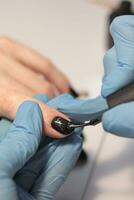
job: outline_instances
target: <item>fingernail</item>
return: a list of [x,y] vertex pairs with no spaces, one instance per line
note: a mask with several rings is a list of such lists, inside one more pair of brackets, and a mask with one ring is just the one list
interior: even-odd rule
[[79,97],[79,93],[75,91],[76,90],[71,87],[70,88],[70,93],[72,96],[76,98]]
[[56,117],[53,119],[51,124],[54,129],[59,132],[63,134],[63,135],[67,135],[66,136],[71,134],[74,130],[74,128],[71,128],[69,125],[70,123],[71,122],[63,118],[56,116],[58,117]]

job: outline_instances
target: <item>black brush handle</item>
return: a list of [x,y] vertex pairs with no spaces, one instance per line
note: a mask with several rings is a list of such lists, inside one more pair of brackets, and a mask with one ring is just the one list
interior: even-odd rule
[[134,83],[132,83],[128,85],[123,88],[119,89],[119,90],[112,94],[107,97],[107,101],[109,108],[112,108],[120,104],[129,102],[134,101]]
[[[107,97],[106,99],[109,109],[113,108],[114,107],[123,103],[125,103],[129,102],[134,101],[134,83],[132,83],[120,89]],[[98,117],[97,119],[91,120],[90,125],[94,125],[92,126],[96,125],[101,122],[101,120],[102,116]]]

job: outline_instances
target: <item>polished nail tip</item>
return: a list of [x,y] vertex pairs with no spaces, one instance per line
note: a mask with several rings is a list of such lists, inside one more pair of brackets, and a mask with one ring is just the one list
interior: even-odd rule
[[71,86],[70,88],[70,93],[72,96],[76,98],[79,97],[79,93],[75,91]]
[[59,117],[55,117],[52,121],[51,126],[52,124],[52,128],[53,128],[57,131],[64,135],[70,135],[74,130],[74,128],[72,127],[70,127],[70,121],[67,120],[63,118]]

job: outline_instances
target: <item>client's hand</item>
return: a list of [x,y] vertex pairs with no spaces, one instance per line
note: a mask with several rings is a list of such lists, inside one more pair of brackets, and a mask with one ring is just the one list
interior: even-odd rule
[[58,70],[50,60],[41,55],[37,52],[14,40],[10,39],[6,37],[0,37],[0,88],[2,87],[6,89],[15,89],[24,94],[32,96],[33,94],[37,94],[41,93],[48,94],[49,98],[55,96],[55,94],[60,93],[69,92],[70,86],[70,84],[68,78],[59,70]]
[[60,116],[66,119],[68,119],[68,117],[56,110],[56,109],[48,107],[48,106],[40,101],[29,97],[30,96],[23,95],[13,90],[9,90],[1,89],[0,92],[0,97],[1,95],[0,102],[0,116],[5,117],[11,120],[15,119],[16,113],[19,107],[23,102],[28,100],[33,101],[37,103],[41,109],[43,116],[43,130],[45,134],[51,137],[56,138],[62,138],[65,136],[61,134],[53,129],[51,126],[52,119],[57,116]]

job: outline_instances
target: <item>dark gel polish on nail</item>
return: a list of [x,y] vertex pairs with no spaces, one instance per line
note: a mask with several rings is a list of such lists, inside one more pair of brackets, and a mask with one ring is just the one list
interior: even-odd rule
[[71,122],[63,118],[59,117],[55,117],[52,121],[52,123],[51,124],[54,129],[59,132],[65,135],[70,135],[74,130],[74,128],[72,127],[70,127]]
[[76,98],[80,96],[79,95],[71,86],[70,89],[70,93],[72,96]]

